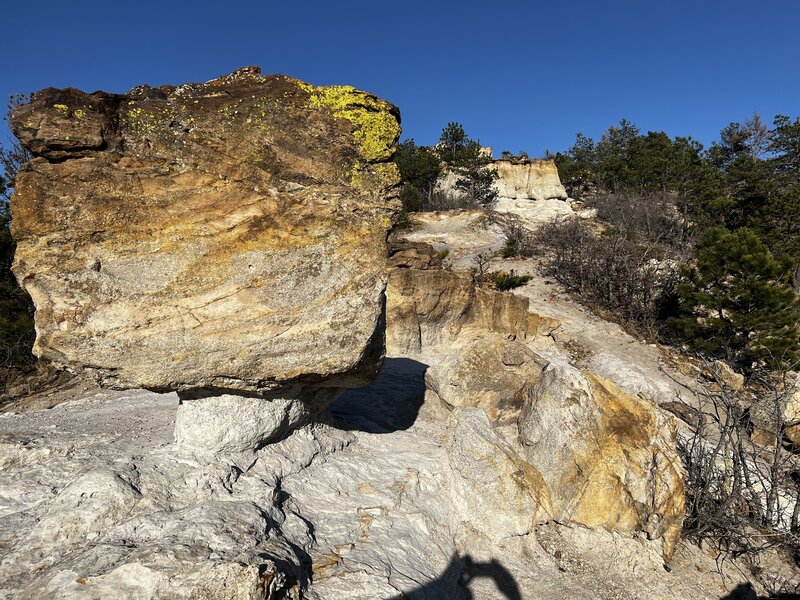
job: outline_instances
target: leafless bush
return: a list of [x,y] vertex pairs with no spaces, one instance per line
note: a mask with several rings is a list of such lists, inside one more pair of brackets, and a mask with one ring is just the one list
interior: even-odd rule
[[518,257],[530,258],[537,255],[537,244],[534,235],[524,226],[519,218],[512,215],[490,215],[500,226],[503,231],[505,239],[505,245],[501,252],[503,258]]
[[786,425],[782,420],[786,397],[795,391],[794,385],[786,385],[785,374],[764,374],[756,385],[761,390],[759,403],[775,407],[775,423],[779,423],[773,442],[762,445],[753,440],[753,424],[749,416],[748,399],[741,393],[726,387],[710,363],[707,368],[716,381],[710,389],[692,390],[700,402],[697,426],[689,436],[679,436],[678,449],[686,469],[686,496],[687,506],[684,535],[699,544],[710,542],[717,546],[723,557],[742,557],[751,565],[754,575],[765,578],[760,583],[767,589],[796,590],[797,582],[770,581],[758,567],[759,558],[767,549],[781,548],[795,555],[800,551],[800,464],[797,457],[785,449],[783,443]]
[[438,190],[433,192],[422,201],[421,210],[426,211],[443,211],[476,208],[482,205],[465,193],[461,194]]
[[536,241],[540,246],[546,272],[559,282],[579,295],[585,304],[608,311],[619,320],[651,335],[655,335],[667,304],[673,293],[677,280],[676,263],[666,254],[663,246],[647,240],[637,239],[618,230],[610,229],[598,233],[582,220],[574,219],[565,222],[549,224],[538,233]]
[[682,246],[687,241],[684,220],[679,216],[674,199],[667,192],[632,195],[628,194],[599,194],[593,198],[589,205],[597,210],[597,217],[616,229],[638,235],[652,243],[670,246]]

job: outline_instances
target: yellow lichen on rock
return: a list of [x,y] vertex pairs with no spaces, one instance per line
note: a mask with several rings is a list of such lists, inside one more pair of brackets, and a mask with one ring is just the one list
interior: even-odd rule
[[300,87],[309,93],[309,106],[316,108],[329,108],[336,117],[348,120],[353,125],[353,135],[365,160],[372,162],[390,159],[394,151],[394,146],[400,134],[400,125],[396,116],[391,113],[389,104],[372,95],[349,86],[331,86],[317,87],[301,82]]

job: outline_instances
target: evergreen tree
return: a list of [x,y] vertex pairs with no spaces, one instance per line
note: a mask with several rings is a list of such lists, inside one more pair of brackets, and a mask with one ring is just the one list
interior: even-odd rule
[[454,122],[450,122],[443,130],[441,134],[438,147],[440,156],[447,162],[453,164],[457,162],[462,156],[471,141],[467,136],[465,130],[461,124]]
[[777,115],[774,121],[775,128],[772,132],[770,150],[776,154],[774,161],[777,171],[784,176],[793,184],[800,184],[800,117],[793,121],[786,115]]
[[435,188],[436,181],[441,171],[441,161],[437,155],[427,148],[416,145],[413,138],[400,143],[394,160],[399,169],[403,186],[400,195],[404,210],[411,213],[422,209],[426,200],[430,200]]
[[7,211],[0,215],[0,249],[0,367],[24,364],[31,364],[34,360],[31,350],[35,335],[33,323],[33,304],[28,294],[19,287],[10,268],[13,260],[15,245],[10,233]]
[[632,150],[639,133],[639,129],[629,121],[622,119],[618,126],[610,126],[602,136],[596,147],[597,165],[599,182],[604,188],[613,193],[622,192],[629,178],[628,173]]
[[748,369],[754,361],[761,361],[772,367],[783,367],[796,362],[800,348],[798,337],[798,323],[800,319],[800,307],[795,293],[786,281],[787,265],[774,256],[754,232],[745,228],[733,232],[717,227],[706,230],[695,247],[695,265],[684,270],[684,280],[678,287],[680,316],[672,320],[672,324],[686,338],[693,349],[709,356],[724,358]]
[[465,192],[472,204],[487,204],[493,202],[497,195],[493,182],[498,178],[495,170],[485,168],[492,162],[492,157],[483,153],[479,141],[469,138],[461,124],[452,121],[443,129],[437,148],[440,157],[457,176],[456,186]]

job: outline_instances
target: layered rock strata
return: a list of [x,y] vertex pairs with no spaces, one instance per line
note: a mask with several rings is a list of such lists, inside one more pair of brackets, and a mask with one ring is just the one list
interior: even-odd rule
[[68,370],[92,372],[105,386],[177,390],[200,388],[265,392],[294,383],[345,386],[366,382],[374,373],[382,352],[382,321],[385,281],[386,234],[395,208],[396,166],[390,162],[400,130],[398,109],[379,98],[346,86],[316,87],[282,75],[262,76],[258,68],[246,68],[203,84],[136,88],[124,95],[45,89],[14,111],[12,130],[36,157],[20,170],[12,203],[17,250],[14,271],[36,304],[37,355]]
[[[486,167],[498,173],[494,185],[497,192],[496,200],[492,204],[492,209],[501,219],[514,218],[525,228],[533,230],[546,223],[570,217],[575,214],[568,200],[568,195],[561,182],[555,162],[551,159],[497,159]],[[466,192],[458,186],[459,178],[457,173],[449,169],[444,171],[437,182],[436,191],[456,206],[464,206],[467,201]]]
[[549,159],[499,159],[490,166],[497,172],[498,177],[495,183],[498,193],[493,209],[501,218],[514,220],[526,229],[533,230],[546,223],[571,217],[574,213],[570,204],[567,200],[568,196],[560,180],[557,168],[553,160]]
[[387,293],[387,353],[397,355],[412,355],[431,350],[440,345],[450,343],[467,327],[498,333],[505,336],[524,338],[529,335],[529,325],[537,322],[528,311],[529,299],[475,287],[472,274],[434,269],[407,269],[403,268],[390,271]]

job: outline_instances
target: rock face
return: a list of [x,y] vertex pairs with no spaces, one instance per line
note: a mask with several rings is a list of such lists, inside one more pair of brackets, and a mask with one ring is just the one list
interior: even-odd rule
[[425,374],[426,404],[444,409],[449,416],[447,447],[452,499],[463,521],[496,542],[529,533],[536,524],[551,520],[627,535],[641,533],[660,542],[663,555],[668,560],[675,550],[683,522],[685,505],[682,466],[676,450],[676,426],[674,420],[663,416],[650,402],[631,395],[602,377],[570,367],[557,352],[548,360],[528,346],[539,329],[549,330],[548,319],[529,312],[527,298],[474,287],[470,274],[433,270],[396,269],[389,275],[387,348],[389,353],[434,358]]
[[527,229],[534,230],[543,224],[573,216],[574,212],[567,201],[567,193],[560,180],[555,163],[549,159],[503,159],[493,162],[492,167],[499,173],[495,184],[499,193],[492,209],[500,216],[513,219]]
[[[495,170],[499,176],[494,183],[497,190],[497,198],[491,207],[497,214],[514,216],[531,230],[554,219],[561,219],[574,215],[573,210],[567,200],[568,196],[560,180],[556,165],[552,159],[499,159],[489,164],[488,168]],[[465,192],[456,185],[460,177],[451,170],[445,170],[437,182],[437,191],[455,205],[464,205]]]
[[126,95],[47,89],[13,112],[13,131],[36,157],[20,171],[12,203],[17,251],[14,271],[36,304],[37,355],[69,370],[93,372],[104,385],[169,390],[198,389],[267,391],[288,383],[355,384],[373,374],[381,356],[387,232],[396,204],[397,169],[391,161],[400,129],[397,108],[376,97],[345,86],[315,87],[285,76],[262,76],[257,68],[246,68],[204,84],[135,88]]
[[676,449],[676,431],[674,421],[665,419],[647,402],[629,395],[612,383],[591,374],[584,375],[572,367],[551,365],[546,368],[540,381],[532,388],[519,420],[519,436],[527,459],[542,475],[550,491],[554,519],[564,522],[573,522],[628,534],[642,530],[651,539],[662,538],[665,557],[672,556],[683,524],[685,503],[682,469]]
[[426,385],[450,407],[482,407],[491,421],[516,422],[521,408],[529,390],[540,379],[547,362],[522,343],[504,338],[498,335],[479,336],[462,346],[457,346],[438,363],[426,372]]
[[528,334],[529,321],[528,300],[515,295],[476,288],[471,274],[432,269],[423,270],[402,268],[392,270],[389,276],[387,310],[387,332],[386,345],[388,354],[400,355],[421,353],[441,344],[451,342],[467,327],[498,333],[507,336],[525,338]]
[[557,168],[553,160],[547,159],[502,159],[492,162],[492,168],[499,174],[495,184],[498,192],[498,197],[513,200],[525,200],[544,201],[553,199],[566,200],[568,196],[560,180]]
[[541,474],[521,457],[493,428],[484,410],[473,408],[460,408],[453,412],[449,426],[446,447],[448,452],[453,502],[463,521],[474,527],[488,538],[499,542],[510,537],[528,535],[537,523],[552,520],[552,509],[549,491]]

